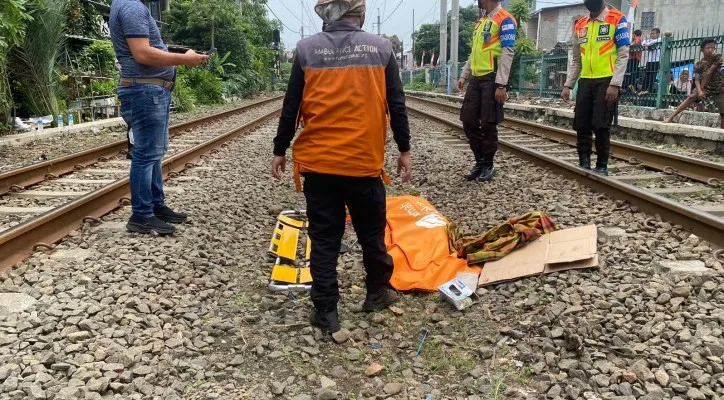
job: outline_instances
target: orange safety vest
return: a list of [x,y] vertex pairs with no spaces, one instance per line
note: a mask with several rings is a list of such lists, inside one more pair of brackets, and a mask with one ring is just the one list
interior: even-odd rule
[[386,204],[386,218],[385,243],[388,254],[393,258],[394,268],[390,283],[396,289],[400,291],[418,290],[423,291],[437,291],[439,286],[455,278],[460,271],[480,275],[481,267],[468,267],[467,260],[458,258],[455,249],[451,247],[447,229],[448,221],[426,199],[412,196],[387,197]]
[[620,11],[613,9],[609,9],[607,15],[602,22],[597,19],[592,19],[588,16],[582,18],[576,23],[575,28],[577,33],[581,56],[582,71],[579,78],[592,79],[609,77],[613,76],[615,65],[618,59],[618,55],[616,46],[615,33],[617,27],[624,15]]
[[382,177],[386,184],[391,182],[383,170],[388,121],[385,69],[393,54],[390,42],[375,35],[357,30],[328,32],[324,35],[314,35],[297,43],[297,52],[300,64],[304,71],[305,83],[299,118],[305,127],[292,146],[296,188],[301,191],[300,173],[308,172],[359,177]]

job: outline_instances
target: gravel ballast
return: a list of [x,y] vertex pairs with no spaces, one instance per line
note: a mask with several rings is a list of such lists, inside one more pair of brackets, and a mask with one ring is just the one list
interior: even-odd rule
[[[270,177],[271,148],[277,121],[271,121],[166,184],[183,187],[183,193],[168,193],[170,207],[190,213],[190,221],[170,237],[140,236],[119,229],[131,212],[129,206],[105,217],[103,225],[76,231],[58,247],[78,252],[77,258],[39,252],[19,266],[0,275],[0,292],[24,292],[38,301],[24,312],[0,316],[0,397],[12,399],[383,399],[419,399],[430,393],[433,399],[718,399],[724,397],[723,337],[724,313],[723,269],[707,244],[676,227],[629,208],[537,166],[507,154],[497,153],[497,177],[489,184],[463,182],[472,160],[471,152],[450,147],[431,137],[448,131],[441,124],[410,117],[413,137],[413,183],[402,185],[395,173],[397,152],[390,140],[386,167],[393,180],[387,195],[408,194],[423,196],[465,232],[478,234],[514,216],[533,210],[547,211],[562,228],[594,223],[603,228],[619,228],[626,232],[599,243],[600,269],[551,274],[478,289],[482,302],[458,313],[435,294],[406,294],[392,310],[370,314],[357,312],[364,297],[364,268],[350,225],[345,240],[353,251],[340,256],[341,314],[343,333],[334,338],[322,335],[307,323],[311,304],[307,294],[272,293],[266,288],[271,267],[266,252],[277,212],[305,206],[303,195],[294,191],[290,163],[281,183]],[[655,264],[673,260],[687,260],[702,264],[706,272],[695,276],[673,272],[665,274]],[[417,357],[423,328],[430,331]]]

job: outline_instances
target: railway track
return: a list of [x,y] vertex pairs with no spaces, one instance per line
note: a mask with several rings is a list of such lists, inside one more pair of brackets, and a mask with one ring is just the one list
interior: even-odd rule
[[[126,141],[122,140],[92,149],[10,171],[0,175],[0,240],[0,268],[11,266],[29,256],[34,251],[41,248],[53,248],[55,243],[85,223],[98,223],[100,217],[130,202],[130,189],[128,171],[131,161],[125,159]],[[226,142],[255,128],[268,119],[279,114],[281,110],[280,105],[270,104],[283,97],[275,97],[245,106],[172,126],[169,132],[174,138],[162,163],[164,180],[186,169],[209,153],[217,151]]]
[[[724,201],[724,164],[711,162],[612,140],[610,176],[604,177],[578,167],[575,132],[518,119],[506,118],[499,132],[499,143],[501,150],[509,152],[581,182],[595,190],[627,202],[652,215],[658,215],[663,219],[682,226],[686,230],[710,242],[717,251],[718,258],[724,256],[721,249],[724,245]],[[413,112],[449,126],[459,132],[455,140],[466,140],[458,117],[460,109],[456,106],[409,95],[408,109]],[[440,110],[445,111],[447,115],[438,115]]]
[[[38,163],[0,173],[0,196],[14,190],[21,190],[26,187],[39,183],[47,179],[53,179],[78,169],[86,167],[114,156],[125,154],[127,147],[127,143],[124,139],[101,146]],[[240,113],[283,98],[283,96],[277,96],[237,108],[199,118],[174,125],[169,128],[169,135],[173,137],[198,126]]]

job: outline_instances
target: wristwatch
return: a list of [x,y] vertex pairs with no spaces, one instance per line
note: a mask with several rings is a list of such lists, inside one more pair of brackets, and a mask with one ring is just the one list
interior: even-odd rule
[[506,89],[506,87],[507,86],[503,85],[498,84],[497,87],[497,89]]

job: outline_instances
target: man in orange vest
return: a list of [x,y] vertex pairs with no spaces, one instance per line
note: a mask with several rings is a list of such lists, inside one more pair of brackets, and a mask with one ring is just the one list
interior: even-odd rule
[[298,42],[278,130],[274,142],[273,176],[278,179],[286,164],[285,154],[301,120],[304,127],[292,148],[296,190],[301,190],[300,175],[304,176],[304,186],[311,244],[310,267],[313,280],[311,296],[315,308],[311,318],[313,324],[330,333],[340,330],[337,306],[339,295],[336,267],[346,220],[345,204],[348,210],[362,250],[366,277],[367,296],[361,308],[366,311],[384,309],[396,301],[396,292],[388,285],[393,271],[393,262],[385,247],[386,197],[383,181],[389,184],[389,179],[383,170],[388,114],[395,141],[400,152],[397,164],[398,173],[402,172],[403,183],[411,178],[410,137],[404,93],[391,43],[387,40],[362,31],[366,7],[364,0],[319,0],[314,9],[326,24],[326,30]]
[[579,156],[579,167],[586,169],[591,169],[591,154],[592,136],[595,131],[595,137],[597,158],[594,172],[603,175],[608,175],[608,160],[610,152],[610,130],[619,93],[625,74],[629,56],[630,39],[626,18],[620,11],[605,6],[602,0],[585,0],[584,4],[591,14],[578,20],[575,26],[576,33],[573,37],[572,60],[562,94],[563,101],[569,102],[571,89],[578,79],[577,97],[574,113],[573,126],[577,133],[577,148]]
[[468,78],[470,83],[463,102],[460,118],[475,159],[475,164],[471,171],[465,176],[466,180],[490,181],[493,177],[495,172],[493,160],[498,148],[498,137],[497,124],[503,120],[503,105],[506,99],[506,89],[509,83],[509,77],[515,49],[517,23],[514,17],[502,7],[499,0],[478,0],[478,7],[486,11],[486,15],[477,22],[472,40],[471,55],[464,68],[462,76],[456,85],[461,93]]

